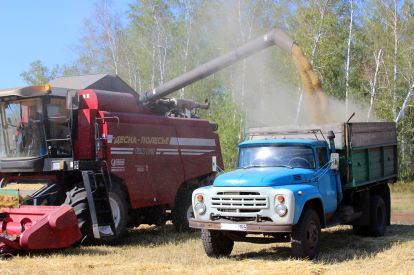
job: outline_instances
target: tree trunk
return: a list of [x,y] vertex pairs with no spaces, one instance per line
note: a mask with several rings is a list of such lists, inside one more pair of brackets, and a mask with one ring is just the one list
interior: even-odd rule
[[376,63],[376,68],[373,85],[372,84],[371,99],[370,106],[367,117],[367,122],[369,122],[373,106],[374,102],[374,97],[375,99],[377,85],[378,77],[379,70],[381,57],[383,49],[382,48],[379,50],[378,57]]
[[411,88],[406,97],[404,102],[396,119],[395,118],[395,123],[398,124],[398,123],[402,117],[406,108],[408,104],[408,102],[414,92],[414,83],[412,87],[413,88]]
[[349,75],[350,65],[351,53],[350,55],[351,47],[352,36],[353,22],[353,15],[354,9],[353,4],[353,0],[349,0],[350,4],[351,12],[350,17],[349,34],[348,41],[347,58],[346,77],[346,100],[345,98],[346,104],[346,117],[348,117],[348,113],[349,95]]

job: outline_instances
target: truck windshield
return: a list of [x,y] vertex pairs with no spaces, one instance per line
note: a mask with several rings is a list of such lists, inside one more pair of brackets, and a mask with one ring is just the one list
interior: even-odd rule
[[307,146],[291,145],[293,146],[268,146],[248,147],[240,148],[239,153],[239,168],[258,167],[279,167],[281,166],[297,168],[304,168],[315,169],[315,163],[314,154],[312,148]]
[[[44,119],[42,104],[42,100],[38,98],[25,99],[0,103],[1,132],[0,137],[0,160],[24,158],[40,157],[47,154],[47,147],[50,146],[52,157],[71,155],[71,145],[68,139],[69,132],[68,123],[69,112],[65,107],[65,99],[57,98],[51,98],[47,107],[48,119]],[[49,127],[44,127],[46,123]]]

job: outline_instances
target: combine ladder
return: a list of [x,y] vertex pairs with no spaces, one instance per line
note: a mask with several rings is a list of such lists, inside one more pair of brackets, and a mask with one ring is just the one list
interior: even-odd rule
[[[103,239],[106,237],[110,237],[115,235],[116,233],[112,212],[108,195],[111,188],[111,181],[105,178],[103,171],[93,171],[90,170],[86,171],[82,171],[82,175],[84,184],[86,190],[89,207],[91,215],[93,233],[95,238],[99,239]],[[100,233],[99,227],[103,227],[105,226],[109,226],[112,232],[108,235]]]

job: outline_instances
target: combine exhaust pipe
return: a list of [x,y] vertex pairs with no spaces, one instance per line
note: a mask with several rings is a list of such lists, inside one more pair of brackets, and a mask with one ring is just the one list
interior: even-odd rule
[[272,46],[275,45],[282,49],[290,55],[292,55],[292,47],[294,42],[282,29],[274,29],[266,34],[253,40],[246,44],[234,50],[208,62],[194,69],[151,90],[148,90],[139,97],[140,102],[153,102],[189,85],[215,73],[236,63],[254,54]]

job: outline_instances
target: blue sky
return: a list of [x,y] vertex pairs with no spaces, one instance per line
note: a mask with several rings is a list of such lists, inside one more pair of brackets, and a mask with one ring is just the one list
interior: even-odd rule
[[[51,70],[54,64],[62,65],[68,63],[77,57],[70,49],[70,46],[78,43],[80,37],[84,19],[90,17],[94,9],[93,3],[98,2],[95,0],[0,0],[0,89],[14,87],[27,86],[20,75],[24,71],[28,71],[31,62],[40,60]],[[124,11],[128,9],[128,3],[133,3],[133,0],[113,0],[113,9],[119,11]]]

